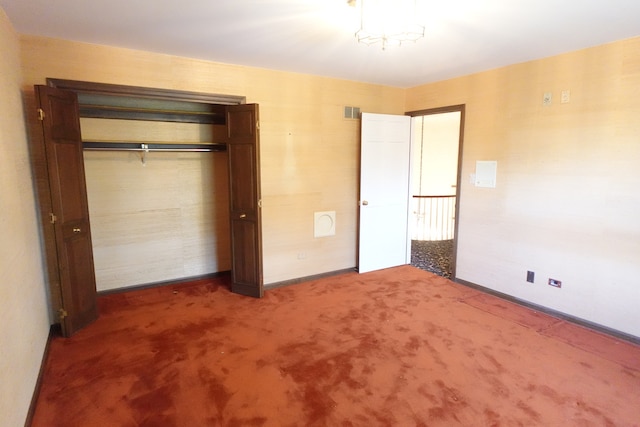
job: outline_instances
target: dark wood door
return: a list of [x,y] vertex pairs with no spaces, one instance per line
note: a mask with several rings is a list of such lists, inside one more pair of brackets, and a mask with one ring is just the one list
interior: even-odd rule
[[59,312],[63,335],[69,336],[98,318],[96,286],[89,217],[77,96],[74,92],[65,91],[45,86],[34,86],[39,106],[45,152],[51,211],[51,222],[54,229],[55,245],[47,245],[55,250],[55,254],[46,255],[57,257],[58,276],[49,280],[58,280],[62,306]]
[[255,297],[263,297],[262,256],[261,217],[261,205],[259,161],[259,125],[258,106],[254,104],[227,106],[227,119],[230,198],[230,218],[232,253],[232,292]]

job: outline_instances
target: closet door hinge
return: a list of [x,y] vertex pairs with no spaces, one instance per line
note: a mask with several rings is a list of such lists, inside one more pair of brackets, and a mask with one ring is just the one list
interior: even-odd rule
[[260,130],[260,122],[258,121],[256,121],[256,129],[259,130]]
[[50,215],[50,222],[51,224],[55,224],[57,220],[57,217],[52,213],[48,214]]
[[45,114],[42,108],[38,108],[37,110],[38,114],[38,119],[41,121],[43,121],[45,117]]
[[63,308],[62,307],[58,309],[58,316],[60,320],[62,320],[68,316],[68,315],[67,311]]

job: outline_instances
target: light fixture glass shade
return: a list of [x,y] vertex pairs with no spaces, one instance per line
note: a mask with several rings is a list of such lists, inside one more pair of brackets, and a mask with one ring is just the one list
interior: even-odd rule
[[356,0],[356,5],[359,9],[360,21],[360,28],[355,34],[358,41],[368,45],[380,43],[383,50],[388,46],[399,46],[408,41],[415,41],[424,36],[425,27],[418,22],[416,0]]

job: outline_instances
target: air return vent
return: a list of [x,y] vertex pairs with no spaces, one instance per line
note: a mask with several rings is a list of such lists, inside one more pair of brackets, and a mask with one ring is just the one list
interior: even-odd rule
[[344,118],[349,119],[359,119],[360,117],[360,109],[359,107],[345,106],[344,109]]

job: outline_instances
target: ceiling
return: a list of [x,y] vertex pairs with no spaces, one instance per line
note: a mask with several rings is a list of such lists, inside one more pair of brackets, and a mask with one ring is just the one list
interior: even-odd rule
[[18,33],[44,36],[155,52],[227,63],[325,76],[406,88],[623,39],[640,35],[640,0],[419,0],[425,9],[426,37],[417,42],[383,50],[377,45],[368,46],[357,43],[354,36],[358,20],[354,9],[342,0],[0,0],[1,5]]

